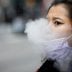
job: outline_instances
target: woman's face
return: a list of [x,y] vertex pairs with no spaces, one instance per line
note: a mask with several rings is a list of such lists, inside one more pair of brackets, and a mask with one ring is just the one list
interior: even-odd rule
[[66,8],[65,9],[65,5],[61,4],[51,7],[47,15],[47,20],[48,18],[49,23],[51,26],[51,28],[52,32],[57,33],[59,37],[65,37],[69,36],[72,32],[72,24],[71,26],[72,23],[69,17],[68,16],[68,12]]

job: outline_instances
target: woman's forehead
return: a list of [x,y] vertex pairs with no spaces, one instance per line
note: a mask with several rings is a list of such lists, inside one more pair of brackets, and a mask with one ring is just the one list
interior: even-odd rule
[[58,5],[51,7],[49,11],[47,16],[50,17],[55,17],[53,16],[58,17],[68,17],[68,12],[64,5],[60,4],[61,5]]

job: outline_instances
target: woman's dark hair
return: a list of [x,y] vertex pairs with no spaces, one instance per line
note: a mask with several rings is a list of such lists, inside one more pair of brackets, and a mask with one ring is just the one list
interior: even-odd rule
[[69,18],[72,19],[72,0],[54,0],[50,7],[49,6],[48,12],[52,6],[55,6],[60,4],[64,4],[69,13]]

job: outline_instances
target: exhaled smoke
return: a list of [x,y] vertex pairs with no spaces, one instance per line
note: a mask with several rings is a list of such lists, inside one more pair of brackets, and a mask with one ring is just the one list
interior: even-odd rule
[[39,43],[47,41],[55,38],[54,32],[53,34],[50,28],[50,24],[48,24],[48,20],[47,20],[43,18],[41,18],[41,19],[33,21],[30,21],[27,23],[25,32],[26,32],[29,39],[30,40],[36,43]]
[[[62,34],[58,34],[61,32],[57,33],[53,33],[51,30],[51,29],[50,25],[52,24],[48,23],[49,22],[45,19],[41,18],[41,19],[33,21],[28,22],[26,28],[25,32],[26,32],[29,39],[30,40],[34,42],[35,43],[42,43],[43,46],[44,44],[44,49],[42,50],[46,51],[44,53],[47,58],[57,59],[55,60],[57,60],[59,65],[59,69],[63,72],[69,72],[70,68],[69,69],[70,65],[70,60],[72,60],[72,52],[70,47],[69,47],[67,42],[66,41],[71,37],[72,37],[72,36],[66,38],[65,37],[63,38],[57,38],[60,36],[64,36]],[[58,67],[57,65],[56,67]]]

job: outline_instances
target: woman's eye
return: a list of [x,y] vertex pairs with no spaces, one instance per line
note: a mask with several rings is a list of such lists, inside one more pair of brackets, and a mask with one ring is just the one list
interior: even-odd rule
[[57,21],[55,21],[54,24],[56,25],[60,25],[64,24],[64,23]]

